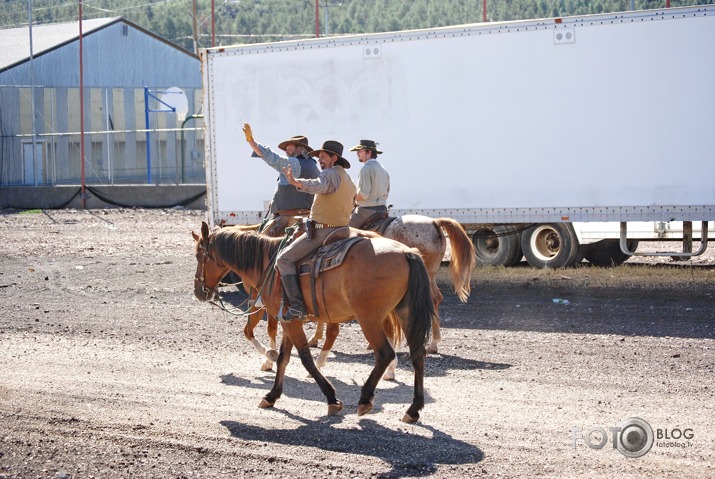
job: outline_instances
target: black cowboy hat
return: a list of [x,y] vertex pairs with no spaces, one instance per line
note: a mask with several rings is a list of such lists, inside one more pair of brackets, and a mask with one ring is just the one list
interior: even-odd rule
[[362,141],[361,139],[359,144],[350,149],[350,151],[355,151],[363,149],[367,149],[372,150],[378,155],[383,153],[383,152],[376,149],[376,141],[363,139]]
[[312,156],[318,156],[319,152],[323,151],[331,155],[337,155],[338,159],[335,164],[341,166],[346,169],[350,168],[350,164],[349,161],[342,157],[343,151],[343,146],[340,142],[329,140],[324,142],[322,148],[312,151],[311,150],[308,154]]
[[299,136],[294,136],[287,140],[280,143],[278,146],[281,150],[285,151],[288,145],[292,143],[304,147],[308,151],[312,150],[312,147],[309,146],[309,142],[306,136],[298,135]]

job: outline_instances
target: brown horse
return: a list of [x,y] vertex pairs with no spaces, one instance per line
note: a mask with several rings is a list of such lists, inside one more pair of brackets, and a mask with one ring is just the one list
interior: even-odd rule
[[[432,338],[427,348],[427,353],[432,354],[437,353],[441,335],[438,308],[443,300],[443,296],[437,284],[436,278],[449,241],[451,259],[449,265],[451,283],[458,298],[463,302],[467,301],[471,288],[471,273],[477,263],[474,246],[463,228],[456,220],[449,218],[439,218],[435,219],[421,215],[406,215],[397,218],[388,225],[382,236],[401,242],[410,247],[418,249],[425,263],[430,279],[430,292],[436,314],[432,326]],[[267,323],[270,349],[265,347],[256,337],[254,331],[264,312],[254,309],[249,310],[249,317],[244,329],[244,335],[266,359],[260,369],[270,371],[277,356],[276,344],[277,321],[269,315]],[[329,354],[339,333],[339,323],[333,323],[328,326],[325,342],[317,359],[318,368],[325,366]],[[316,347],[324,334],[325,324],[320,320],[313,336],[309,341],[310,347]],[[391,364],[385,379],[392,379],[395,364]],[[238,228],[257,230],[257,225]]]
[[[373,408],[376,385],[396,354],[385,330],[403,333],[406,338],[414,371],[414,390],[413,401],[402,420],[411,423],[419,420],[419,412],[424,406],[424,376],[425,346],[434,314],[433,304],[428,296],[429,278],[423,261],[416,251],[398,242],[380,237],[358,241],[348,252],[343,263],[338,267],[322,272],[316,281],[318,303],[316,312],[311,301],[307,304],[309,314],[327,318],[332,322],[344,322],[356,319],[374,353],[375,365],[363,387],[358,405],[358,414],[363,416]],[[230,271],[239,274],[247,285],[257,289],[272,268],[281,240],[256,233],[233,228],[220,229],[210,232],[207,224],[203,221],[200,236],[193,232],[197,268],[194,280],[194,293],[199,300],[206,301],[213,299],[220,280]],[[272,407],[282,394],[285,372],[293,346],[297,348],[302,364],[314,379],[327,399],[329,416],[342,410],[342,403],[336,398],[334,386],[320,373],[313,360],[302,323],[298,321],[282,322],[283,333],[274,385],[258,406],[264,408]],[[271,287],[264,289],[262,295],[265,306],[270,315],[277,317],[281,306],[280,278],[276,274]],[[301,275],[301,284],[305,297],[310,297],[309,276]]]
[[[438,352],[438,345],[441,340],[441,335],[438,308],[443,300],[443,296],[437,284],[436,277],[445,254],[448,240],[450,244],[450,278],[455,292],[460,301],[466,302],[471,292],[471,273],[476,264],[475,247],[462,227],[456,220],[449,218],[432,218],[420,215],[405,215],[390,222],[382,236],[395,240],[420,251],[430,277],[430,289],[436,315],[432,325],[432,339],[427,348],[427,353],[434,354]],[[327,360],[327,356],[339,331],[339,324],[328,325],[327,338],[318,360],[318,366],[322,367]],[[310,342],[312,346],[317,346],[317,342],[322,339],[324,323],[320,322]]]

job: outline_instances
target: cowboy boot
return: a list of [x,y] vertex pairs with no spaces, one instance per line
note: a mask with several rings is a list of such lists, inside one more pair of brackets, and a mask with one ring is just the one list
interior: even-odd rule
[[294,319],[303,319],[307,313],[302,295],[298,278],[298,275],[294,274],[292,275],[286,275],[281,278],[284,290],[288,299],[289,304],[288,311],[284,314],[282,319],[285,321],[291,321]]

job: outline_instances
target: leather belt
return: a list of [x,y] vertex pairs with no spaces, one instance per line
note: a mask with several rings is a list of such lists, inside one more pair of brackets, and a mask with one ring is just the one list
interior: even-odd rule
[[310,209],[290,209],[288,210],[284,210],[278,211],[274,213],[274,217],[281,216],[306,216],[310,213]]
[[313,227],[316,229],[335,228],[339,228],[343,226],[336,226],[319,223],[313,221]]

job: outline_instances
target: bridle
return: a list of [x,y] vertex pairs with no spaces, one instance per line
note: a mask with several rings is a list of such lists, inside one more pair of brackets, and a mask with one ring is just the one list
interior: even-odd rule
[[219,283],[213,288],[207,287],[205,283],[205,268],[209,261],[211,261],[218,265],[218,262],[208,253],[208,247],[201,242],[199,242],[197,248],[202,257],[200,263],[200,268],[198,269],[194,279],[194,283],[199,285],[201,293],[205,295],[208,300],[218,296],[218,287]]

